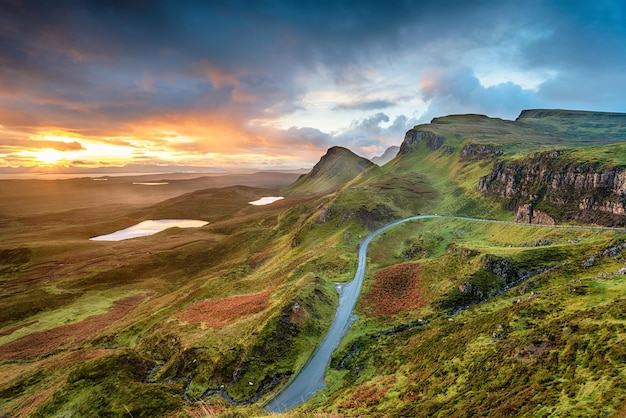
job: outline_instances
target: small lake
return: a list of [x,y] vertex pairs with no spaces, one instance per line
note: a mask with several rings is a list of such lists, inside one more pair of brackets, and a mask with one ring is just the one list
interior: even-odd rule
[[164,219],[162,220],[147,220],[127,228],[106,235],[96,236],[89,239],[93,241],[119,241],[139,237],[149,236],[172,227],[185,228],[191,228],[200,227],[209,223],[201,220],[169,219]]
[[265,205],[273,203],[279,200],[284,199],[284,197],[263,197],[260,199],[255,201],[249,202],[248,203],[250,204],[259,206],[260,205]]

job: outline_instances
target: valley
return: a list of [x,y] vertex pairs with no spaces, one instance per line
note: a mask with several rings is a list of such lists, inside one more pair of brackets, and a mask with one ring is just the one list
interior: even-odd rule
[[[332,147],[307,175],[266,173],[216,178],[137,177],[94,181],[90,179],[48,181],[2,180],[0,186],[5,197],[0,205],[0,296],[3,308],[0,318],[0,413],[9,416],[265,416],[446,416],[495,414],[500,416],[615,415],[626,412],[626,281],[626,146],[626,115],[610,113],[528,109],[514,122],[474,114],[442,117],[408,131],[396,157],[380,167],[342,147]],[[194,228],[169,228],[153,235],[120,241],[94,242],[88,240],[151,219],[193,219],[208,223]],[[283,399],[302,375],[317,392],[303,403]],[[322,347],[328,330],[335,336],[319,364],[309,360]],[[307,364],[319,371],[315,378],[307,377]],[[332,325],[338,306],[344,322]],[[273,196],[271,204],[249,204]]]

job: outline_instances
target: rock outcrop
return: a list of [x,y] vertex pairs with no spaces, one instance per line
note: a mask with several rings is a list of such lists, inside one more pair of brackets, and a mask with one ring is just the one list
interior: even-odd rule
[[467,161],[473,161],[477,160],[490,159],[503,155],[503,150],[498,146],[494,144],[480,144],[469,142],[462,147],[460,155],[461,159]]
[[432,132],[412,129],[406,132],[404,140],[397,155],[408,154],[413,150],[423,141],[432,152],[438,149],[443,145],[445,138],[437,135]]
[[555,219],[550,216],[546,213],[539,210],[533,208],[533,204],[531,203],[526,205],[520,206],[517,210],[515,217],[515,221],[520,223],[524,223],[546,225],[556,225]]
[[556,221],[566,221],[571,220],[584,223],[595,223],[608,226],[621,226],[626,225],[625,209],[626,205],[626,167],[605,166],[598,163],[578,161],[570,157],[570,151],[549,151],[531,154],[524,159],[507,162],[499,162],[494,165],[490,174],[481,178],[478,185],[478,189],[491,197],[504,203],[505,207],[516,212],[519,220],[525,222],[550,224]]

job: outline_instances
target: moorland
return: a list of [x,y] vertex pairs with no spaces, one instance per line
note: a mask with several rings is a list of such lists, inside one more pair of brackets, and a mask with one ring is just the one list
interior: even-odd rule
[[[359,245],[371,231],[397,220],[420,214],[444,215],[403,223],[377,236],[369,246],[363,287],[354,311],[356,318],[329,362],[324,389],[283,416],[618,416],[626,414],[626,221],[626,114],[554,110],[527,110],[515,122],[479,115],[449,115],[408,130],[396,157],[381,167],[340,147],[332,147],[308,174],[259,174],[216,182],[214,178],[138,178],[0,181],[0,240],[0,414],[11,416],[193,416],[270,416],[264,406],[298,375],[328,331],[339,300],[335,285],[354,278]],[[92,242],[88,238],[109,233],[148,219],[198,219],[209,223],[201,228],[172,228],[151,236],[115,242]],[[247,203],[270,195],[286,198],[258,207]],[[587,225],[605,229],[552,228],[552,226]],[[491,223],[445,216],[508,221]],[[156,182],[168,185],[141,186],[132,182]]]

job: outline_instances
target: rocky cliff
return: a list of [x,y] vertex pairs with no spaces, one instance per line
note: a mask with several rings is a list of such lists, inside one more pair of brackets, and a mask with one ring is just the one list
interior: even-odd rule
[[577,222],[594,223],[609,226],[626,226],[626,166],[609,166],[604,164],[582,161],[572,158],[572,151],[549,151],[531,154],[520,160],[495,163],[490,174],[481,178],[477,188],[488,196],[504,203],[505,207],[516,212],[517,221],[547,224],[572,220]]
[[411,152],[423,141],[429,149],[433,151],[439,149],[443,144],[445,140],[444,138],[433,133],[433,132],[412,129],[406,132],[404,140],[397,155],[407,154]]
[[469,142],[462,147],[460,154],[460,159],[467,161],[473,161],[485,159],[490,159],[499,156],[503,155],[504,152],[501,147],[495,144],[480,144]]
[[[514,122],[480,115],[454,115],[433,119],[430,123],[417,126],[407,132],[398,154],[398,159],[413,153],[436,151],[439,155],[457,158],[455,163],[448,162],[450,170],[438,172],[438,176],[448,176],[467,190],[467,185],[478,183],[478,189],[488,197],[500,202],[515,213],[518,222],[548,224],[570,221],[615,226],[626,226],[626,145],[626,114],[568,110],[532,109],[523,111]],[[477,172],[469,166],[478,164],[486,168],[488,164],[493,164],[491,172],[482,178],[468,177]]]

